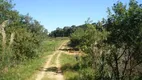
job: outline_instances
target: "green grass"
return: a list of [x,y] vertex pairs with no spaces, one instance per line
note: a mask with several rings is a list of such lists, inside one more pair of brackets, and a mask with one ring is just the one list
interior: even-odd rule
[[77,62],[74,55],[69,55],[62,53],[60,57],[60,59],[61,65],[70,64],[72,64],[77,63]]
[[51,61],[51,65],[52,65],[56,64],[57,54],[55,54],[52,59]]
[[4,76],[0,78],[3,80],[25,80],[25,78],[30,77],[33,72],[34,74],[34,71],[38,69],[38,68],[44,60],[44,59],[37,60],[39,59],[37,58],[31,60],[30,61],[24,62],[22,64],[15,66],[17,67],[9,68],[9,71],[6,73],[2,75]]
[[29,60],[26,61],[12,68],[10,68],[7,70],[9,71],[3,74],[0,75],[3,77],[0,77],[0,80],[28,80],[33,74],[39,70],[39,69],[47,59],[48,58],[44,56],[46,56],[52,53],[53,53],[54,50],[57,49],[62,42],[66,40],[63,39],[61,38],[58,38],[54,39],[48,39],[48,40],[43,42],[42,49],[42,51],[44,51],[40,57]]
[[63,74],[65,78],[65,80],[76,80],[79,75],[78,71],[79,69],[78,61],[75,59],[75,56],[64,54],[62,54],[60,58],[60,62],[62,66],[61,69],[63,72]]

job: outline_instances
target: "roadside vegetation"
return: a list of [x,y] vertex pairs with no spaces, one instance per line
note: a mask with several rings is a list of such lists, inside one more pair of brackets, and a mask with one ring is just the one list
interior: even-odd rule
[[60,57],[61,69],[63,73],[65,80],[78,80],[75,78],[79,76],[79,71],[78,73],[79,67],[78,63],[79,61],[80,60],[76,60],[75,55],[70,55],[62,53]]
[[[53,31],[48,35],[47,29],[36,20],[32,18],[29,14],[25,15],[19,14],[19,12],[13,8],[14,4],[9,0],[0,0],[0,80],[23,80],[27,79],[34,73],[36,69],[38,70],[39,68],[46,60],[45,56],[50,54],[57,49],[60,44],[66,38],[61,37],[70,37],[70,42],[69,46],[73,48],[83,52],[84,54],[78,58],[80,59],[76,61],[75,56],[61,54],[60,60],[62,66],[61,69],[63,73],[66,80],[142,80],[142,5],[135,0],[130,0],[128,4],[125,4],[119,1],[115,3],[111,8],[107,8],[108,15],[106,19],[102,18],[103,19],[97,22],[93,22],[89,17],[85,24],[77,26],[74,25],[70,27],[67,26],[63,28],[58,28],[54,31]],[[59,36],[61,38],[55,38]]]
[[47,29],[45,29],[43,25],[42,25],[36,20],[32,18],[29,14],[25,15],[19,14],[20,13],[16,10],[14,10],[14,5],[11,0],[0,0],[0,80],[24,80],[32,75],[36,69],[38,69],[45,60],[46,59],[42,57],[51,54],[53,51],[57,49],[57,48],[63,40],[63,39],[59,38],[53,39],[55,38],[49,38]]
[[[135,0],[129,0],[131,1],[127,4],[123,4],[123,3],[119,1],[115,3],[112,7],[107,9],[108,16],[105,20],[104,18],[101,20],[95,23],[93,22],[89,19],[83,24],[79,26],[76,26],[75,30],[74,31],[70,33],[70,39],[71,43],[70,46],[77,48],[78,48],[86,54],[87,55],[82,57],[78,67],[79,76],[76,77],[78,78],[74,78],[74,80],[78,79],[79,80],[141,80],[142,78],[142,27],[142,4],[140,4]],[[61,32],[60,35],[64,35],[64,28],[62,29],[58,29],[55,31],[53,31],[53,33],[57,31],[58,33]]]
[[87,54],[87,56],[82,58],[81,65],[81,70],[79,78],[81,80],[141,80],[142,78],[141,74],[142,64],[142,19],[141,21],[142,15],[142,8],[141,4],[139,4],[134,0],[130,0],[129,4],[127,5],[126,5],[119,1],[112,6],[112,8],[108,8],[108,18],[98,22],[98,23],[93,24],[89,21],[85,24],[83,24],[87,27],[80,28],[75,31],[71,36],[71,44],[79,48]]
[[32,59],[28,60],[25,60],[25,61],[18,64],[13,67],[9,67],[7,72],[0,75],[3,77],[0,77],[1,80],[30,80],[28,79],[32,77],[30,76],[34,76],[32,75],[39,71],[41,66],[44,65],[45,62],[48,58],[45,56],[52,54],[55,50],[55,48],[56,50],[58,46],[59,47],[64,40],[60,39],[62,38],[57,38],[55,39],[48,39],[48,40],[43,42],[42,49],[46,49],[45,50],[43,53],[39,53],[41,54],[40,57],[36,57]]

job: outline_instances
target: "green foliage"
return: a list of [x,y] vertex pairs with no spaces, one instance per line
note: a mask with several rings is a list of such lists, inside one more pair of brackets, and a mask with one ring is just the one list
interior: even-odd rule
[[64,28],[59,28],[59,27],[55,29],[57,30],[52,31],[49,35],[49,36],[54,37],[69,37],[71,33],[72,33],[76,30],[76,26],[74,25],[70,26],[72,27],[65,26]]
[[33,34],[27,31],[25,30],[27,29],[22,28],[24,29],[18,29],[15,33],[15,37],[13,45],[13,49],[15,54],[15,58],[18,60],[22,59],[23,58],[27,59],[28,58],[32,58],[36,56],[37,56],[37,52],[36,51],[38,47],[39,45],[40,47],[39,43],[36,38],[33,37]]
[[[60,39],[56,39],[52,38],[53,39],[49,39],[43,42],[42,41],[42,46],[41,46],[43,50],[40,54],[40,57],[36,57],[32,59],[26,60],[25,61],[20,63],[17,65],[13,65],[13,67],[10,67],[6,68],[8,71],[1,74],[0,75],[0,80],[35,80],[36,76],[36,75],[34,76],[33,74],[39,70],[39,69],[41,66],[41,65],[45,63],[47,59],[47,57],[44,57],[51,54],[52,52],[53,54],[54,49],[57,49],[61,44],[64,40]],[[7,57],[9,54],[6,56],[6,58],[7,60]],[[5,62],[7,61],[5,59]],[[5,64],[9,64],[7,63],[5,63]],[[34,77],[31,77],[32,76]],[[35,79],[32,79],[33,78]]]
[[79,75],[78,70],[79,72],[79,67],[78,62],[75,57],[74,55],[69,55],[62,53],[60,59],[62,68],[61,66],[61,69],[66,80],[78,80]]
[[101,46],[101,42],[107,38],[108,32],[107,32],[102,28],[100,26],[101,30],[101,31],[97,29],[97,27],[95,25],[91,24],[86,24],[82,26],[85,26],[85,28],[83,27],[77,29],[71,36],[71,44],[76,45],[77,45],[84,51],[89,51],[86,49],[90,49],[92,45],[94,45],[98,44],[99,45],[100,44]]
[[41,52],[41,48],[40,47],[42,46],[42,42],[48,37],[48,33],[47,29],[44,28],[38,21],[34,20],[27,14],[28,15],[23,15],[19,14],[19,12],[15,10],[13,10],[14,5],[11,0],[0,0],[0,64],[0,76],[1,76],[6,73],[7,73],[8,69],[9,68],[14,67],[19,64],[25,61],[32,60],[30,59],[36,58],[42,55],[40,52]]
[[72,45],[70,46],[75,46],[79,45],[84,34],[84,30],[81,28],[80,28],[76,29],[76,31],[72,34],[71,35],[71,43]]
[[82,69],[80,72],[79,80],[81,79],[82,80],[94,80],[95,78],[94,79],[94,74],[95,74],[93,69],[89,67]]
[[[140,59],[141,55],[142,55],[141,50],[141,46],[142,40],[141,42],[142,36],[141,38],[142,34],[141,35],[142,29],[141,31],[142,25],[141,27],[142,21],[141,22],[142,15],[138,13],[141,13],[142,11],[142,7],[134,0],[130,0],[129,7],[130,8],[126,8],[126,5],[123,5],[123,3],[119,2],[115,4],[112,8],[114,14],[109,15],[109,16],[106,26],[107,24],[107,30],[111,32],[111,33],[108,38],[108,43],[114,46],[112,47],[111,48],[110,53],[108,58],[109,58],[108,62],[110,62],[109,65],[112,69],[116,69],[115,70],[115,71],[113,70],[114,76],[114,78],[118,80],[119,79],[133,79],[136,74],[139,75],[139,73],[135,71],[138,69],[134,69],[136,66],[140,66],[142,59]],[[123,70],[120,69],[120,65],[122,69],[123,67]],[[115,64],[115,68],[113,68],[114,66]],[[127,66],[129,65],[130,67]],[[113,61],[110,61],[111,60]],[[136,63],[133,63],[134,62]],[[133,72],[132,70],[133,69]]]
[[[79,46],[80,49],[86,53],[86,57],[83,57],[81,63],[80,61],[81,68],[82,66],[81,72],[83,76],[82,76],[81,80],[87,80],[86,77],[91,80],[94,79],[99,80],[103,79],[108,80],[125,80],[140,79],[140,73],[142,72],[137,70],[142,68],[140,68],[142,61],[141,57],[142,57],[142,30],[142,19],[141,21],[142,15],[142,9],[141,4],[139,4],[134,0],[130,0],[128,7],[121,2],[118,1],[117,3],[113,5],[112,9],[108,9],[108,19],[100,22],[91,24],[90,23],[86,23],[85,25],[81,27],[82,32],[78,30],[78,33],[77,30],[71,35],[71,44],[78,46]],[[88,74],[86,73],[87,71],[91,72],[89,74],[91,76],[87,76]],[[88,68],[92,69],[93,70],[89,70]]]

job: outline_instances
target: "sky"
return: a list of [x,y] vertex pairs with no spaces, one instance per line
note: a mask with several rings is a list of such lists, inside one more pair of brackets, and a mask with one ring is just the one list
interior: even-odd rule
[[[30,16],[37,20],[50,32],[54,30],[58,27],[63,28],[64,26],[79,25],[84,24],[85,21],[89,18],[95,22],[96,22],[102,19],[107,17],[107,7],[112,7],[112,5],[118,1],[118,0],[13,0],[13,4],[14,2],[16,4],[14,8],[14,9],[18,10],[20,14],[26,15],[28,12]],[[119,0],[120,1],[121,1],[126,4],[128,4],[129,0]],[[140,3],[142,3],[142,0],[136,0]]]

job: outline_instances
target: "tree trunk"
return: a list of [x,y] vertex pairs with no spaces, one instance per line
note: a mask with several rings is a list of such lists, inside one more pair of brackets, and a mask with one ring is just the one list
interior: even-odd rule
[[10,38],[9,47],[10,47],[13,42],[15,34],[16,33],[12,33]]

